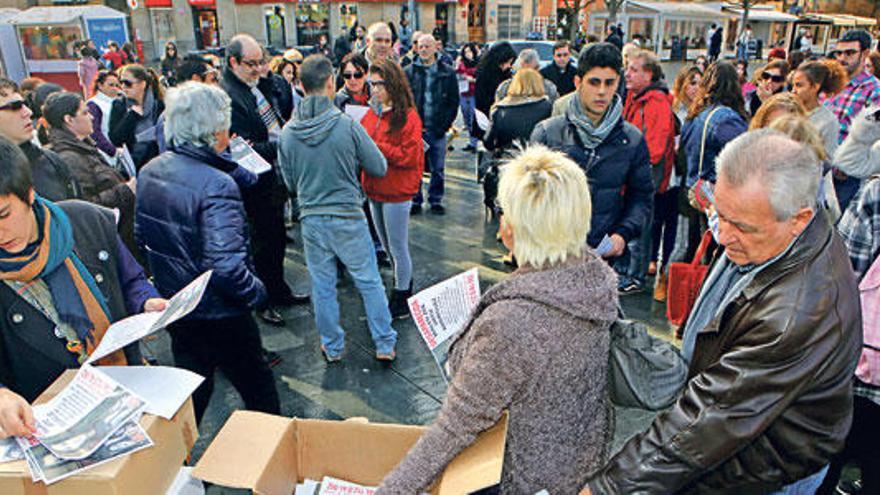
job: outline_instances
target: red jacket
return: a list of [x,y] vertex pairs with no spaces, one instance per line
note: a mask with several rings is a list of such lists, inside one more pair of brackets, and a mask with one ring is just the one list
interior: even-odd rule
[[657,192],[662,193],[666,191],[674,164],[675,152],[675,123],[669,94],[665,87],[659,84],[655,84],[638,94],[629,92],[624,109],[625,120],[638,128],[644,136],[647,145],[652,166],[663,166],[663,177]]
[[422,134],[422,123],[415,108],[411,108],[408,113],[406,124],[398,131],[389,135],[387,131],[390,125],[391,112],[384,114],[380,119],[371,108],[362,119],[361,123],[387,160],[388,168],[385,177],[372,177],[362,172],[362,184],[367,197],[375,201],[386,202],[401,202],[410,200],[419,191],[424,167],[424,152]]
[[113,70],[117,69],[128,63],[128,59],[126,54],[121,49],[116,51],[108,51],[103,54],[102,58],[110,61],[112,66]]

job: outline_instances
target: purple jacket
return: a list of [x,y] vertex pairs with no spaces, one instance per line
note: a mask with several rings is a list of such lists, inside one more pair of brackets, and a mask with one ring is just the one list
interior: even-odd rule
[[[109,156],[115,156],[116,152],[116,148],[106,135],[102,132],[102,124],[105,117],[103,113],[99,106],[93,102],[89,101],[87,104],[88,111],[93,116],[93,131],[90,137],[94,140],[98,148]],[[105,118],[109,118],[109,114]]]

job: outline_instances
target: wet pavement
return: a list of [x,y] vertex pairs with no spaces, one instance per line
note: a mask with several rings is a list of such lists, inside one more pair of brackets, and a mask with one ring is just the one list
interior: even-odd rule
[[[311,306],[297,306],[281,310],[287,323],[283,328],[260,323],[264,347],[281,355],[283,361],[273,368],[284,415],[307,418],[338,419],[365,417],[374,422],[422,425],[430,423],[437,413],[445,393],[445,386],[435,362],[417,332],[411,319],[397,320],[393,325],[399,334],[396,362],[389,366],[376,361],[360,298],[350,279],[344,277],[338,285],[342,324],[347,333],[344,360],[339,363],[327,364],[321,354]],[[476,155],[460,150],[466,141],[460,137],[454,140],[455,150],[448,153],[445,199],[446,215],[440,216],[427,212],[410,217],[410,244],[414,265],[415,291],[477,266],[483,290],[507,276],[511,269],[502,263],[505,248],[494,239],[499,223],[487,216],[482,204],[482,190],[475,177]],[[195,462],[232,412],[243,407],[243,403],[228,381],[218,372],[214,395],[200,427],[200,437],[193,452]],[[650,292],[620,297],[627,316],[647,322],[654,334],[669,337],[673,333],[665,321],[663,305],[652,302]],[[308,291],[309,283],[299,236],[299,227],[296,223],[289,233],[295,242],[288,245],[285,267],[288,282],[298,291]],[[652,414],[634,410],[619,410],[617,417],[617,444],[630,435],[645,428]],[[163,335],[147,344],[163,364],[173,364],[167,337]],[[381,271],[387,289],[392,281],[391,270],[384,267]],[[209,494],[238,492],[212,487]]]

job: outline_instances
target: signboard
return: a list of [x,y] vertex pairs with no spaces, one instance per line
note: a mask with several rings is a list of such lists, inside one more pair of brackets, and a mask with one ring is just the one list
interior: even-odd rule
[[102,47],[107,46],[108,41],[113,40],[120,46],[129,40],[124,18],[116,18],[112,19],[108,18],[90,18],[85,20],[87,31],[87,38],[94,40],[96,46]]

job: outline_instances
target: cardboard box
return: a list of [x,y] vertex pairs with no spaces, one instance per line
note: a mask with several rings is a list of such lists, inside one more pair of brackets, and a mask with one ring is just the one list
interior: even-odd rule
[[[309,479],[319,480],[326,475],[369,486],[376,486],[398,463],[423,433],[425,427],[369,423],[365,421],[331,421],[288,418],[248,411],[236,411],[217,435],[193,471],[193,476],[205,481],[234,488],[252,489],[258,495],[288,495],[293,493],[296,483]],[[480,435],[474,444],[462,452],[450,463],[432,488],[431,493],[438,495],[463,495],[500,482],[506,436],[506,416],[497,425]]]
[[[33,483],[25,461],[0,464],[0,495],[153,495],[165,493],[171,485],[192,448],[198,436],[192,401],[188,399],[171,421],[148,414],[143,414],[140,424],[153,440],[154,446],[95,467],[76,475],[47,486],[43,482]],[[76,370],[68,370],[34,401],[42,403],[57,395],[75,375]]]

